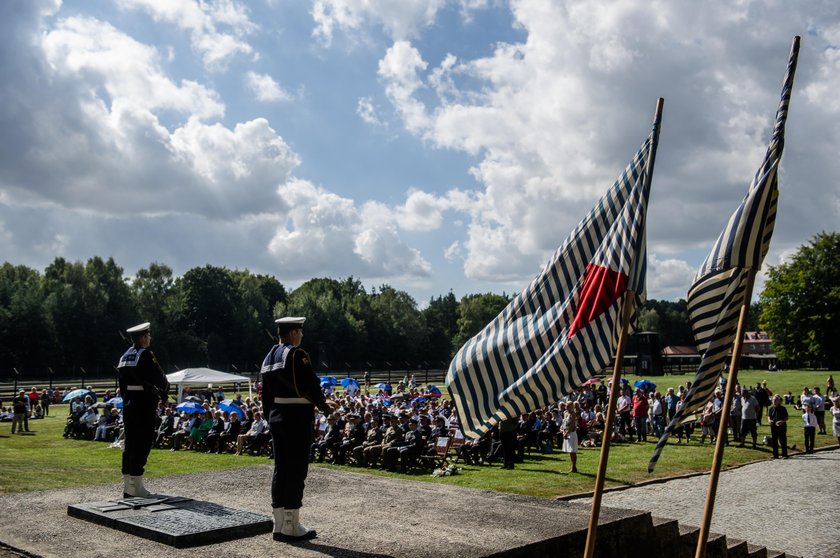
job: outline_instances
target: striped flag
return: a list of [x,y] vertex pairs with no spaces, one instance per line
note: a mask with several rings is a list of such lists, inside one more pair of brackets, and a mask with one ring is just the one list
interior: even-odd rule
[[694,380],[683,405],[670,422],[655,449],[647,470],[652,472],[671,433],[704,407],[712,397],[735,339],[741,305],[747,302],[745,296],[750,270],[758,271],[768,250],[775,222],[778,194],[778,166],[784,146],[784,131],[799,48],[798,36],[792,45],[772,138],[763,161],[753,179],[747,194],[722,231],[711,252],[700,268],[688,293],[688,312],[698,351],[703,356]]
[[506,418],[518,418],[521,414],[556,402],[611,363],[621,328],[621,310],[625,296],[635,296],[637,305],[643,302],[646,266],[645,218],[659,122],[625,171],[559,248],[539,275],[489,324],[458,351],[451,364],[446,379],[449,392],[458,410],[462,428],[467,436],[479,437]]

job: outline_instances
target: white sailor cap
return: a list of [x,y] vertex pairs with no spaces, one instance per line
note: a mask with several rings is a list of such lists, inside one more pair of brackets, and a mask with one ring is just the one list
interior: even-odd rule
[[278,327],[278,331],[282,334],[289,331],[302,328],[304,323],[306,319],[305,317],[284,317],[274,320]]
[[302,326],[307,318],[304,317],[283,317],[275,320],[276,324],[284,326]]
[[127,329],[127,333],[134,335],[139,335],[144,333],[150,330],[150,324],[151,323],[147,322],[142,323]]

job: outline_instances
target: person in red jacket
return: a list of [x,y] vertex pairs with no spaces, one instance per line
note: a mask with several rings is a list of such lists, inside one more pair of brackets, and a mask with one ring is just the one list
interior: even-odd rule
[[647,442],[647,423],[649,404],[645,393],[643,389],[637,389],[634,395],[633,402],[633,412],[634,424],[638,441],[643,442]]

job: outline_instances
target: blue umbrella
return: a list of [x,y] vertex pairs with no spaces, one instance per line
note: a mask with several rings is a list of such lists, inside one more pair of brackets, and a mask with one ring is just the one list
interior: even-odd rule
[[635,387],[644,389],[647,391],[652,391],[656,389],[656,384],[646,379],[641,380],[637,380],[634,384]]
[[390,392],[392,389],[391,385],[390,385],[386,383],[380,383],[375,386],[375,388]]
[[223,411],[227,411],[228,413],[235,412],[240,415],[241,419],[245,417],[245,413],[240,406],[235,403],[230,398],[219,403],[218,404],[218,409]]
[[202,405],[192,401],[186,401],[181,403],[175,407],[175,410],[190,413],[203,411]]
[[323,388],[327,387],[331,387],[335,385],[335,383],[327,380],[323,380],[320,382],[320,386]]
[[356,388],[360,388],[359,387],[358,381],[353,378],[345,378],[341,380],[340,384],[341,386],[346,388],[350,386],[351,384],[355,386]]
[[90,390],[84,389],[77,389],[70,392],[65,395],[62,401],[65,402],[69,401],[75,398],[75,397],[79,397],[83,398],[87,394],[91,393]]
[[121,397],[115,397],[107,401],[107,403],[112,405],[118,408],[122,408],[123,406],[123,398]]
[[425,403],[426,402],[426,398],[421,396],[416,398],[413,401],[419,404]]
[[321,383],[322,387],[326,382],[329,385],[335,386],[338,383],[336,378],[333,376],[324,376],[320,379]]

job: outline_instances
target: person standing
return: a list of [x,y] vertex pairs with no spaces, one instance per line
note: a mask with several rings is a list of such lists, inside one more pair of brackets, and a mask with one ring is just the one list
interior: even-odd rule
[[150,323],[146,322],[125,330],[132,338],[132,345],[123,355],[118,364],[118,381],[123,400],[124,449],[122,457],[122,469],[125,497],[148,497],[151,493],[143,486],[143,476],[148,457],[156,436],[157,407],[160,400],[166,398],[169,390],[169,383],[155,356],[149,349],[151,342]]
[[826,399],[822,395],[818,386],[813,387],[812,401],[814,414],[816,418],[819,431],[819,434],[827,434],[825,420]]
[[23,434],[25,421],[24,421],[26,410],[26,404],[28,400],[24,390],[20,390],[15,398],[14,396],[12,403],[13,411],[12,435],[17,431],[19,434]]
[[805,453],[810,454],[814,452],[815,437],[817,424],[817,420],[811,405],[807,405],[804,409],[802,417],[803,419],[805,447]]
[[782,457],[787,458],[787,438],[786,434],[788,415],[787,409],[781,405],[781,396],[775,395],[772,401],[772,405],[768,409],[767,414],[771,429],[772,445],[774,458],[779,458],[779,446],[781,446],[782,453]]
[[831,407],[831,411],[833,418],[833,434],[837,439],[839,445],[840,443],[840,396],[832,398],[833,406]]
[[279,343],[271,348],[262,365],[262,395],[264,411],[268,413],[268,421],[275,451],[275,465],[272,480],[271,496],[274,521],[273,539],[279,541],[295,541],[315,538],[317,531],[304,527],[300,522],[299,513],[301,508],[305,481],[308,472],[309,454],[313,441],[314,410],[316,406],[325,414],[330,414],[331,410],[325,399],[320,387],[318,378],[313,371],[309,355],[300,346],[303,336],[304,317],[285,317],[276,320]]
[[634,424],[638,442],[647,442],[647,424],[649,405],[648,400],[642,388],[636,390],[633,400],[633,411]]
[[739,447],[744,447],[746,440],[746,435],[750,434],[752,438],[752,448],[756,449],[757,433],[757,420],[759,404],[757,400],[751,393],[749,388],[742,389],[741,404],[741,419],[740,442]]

